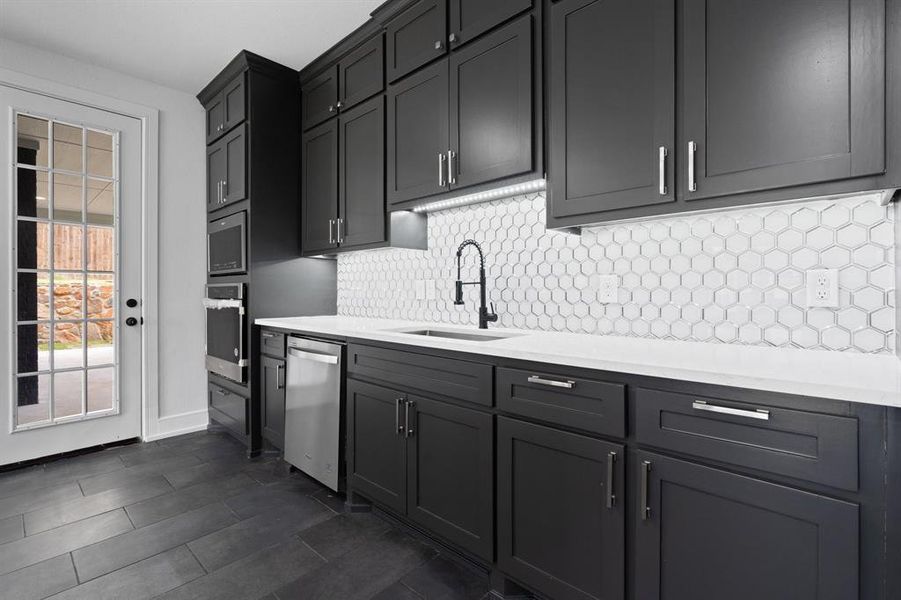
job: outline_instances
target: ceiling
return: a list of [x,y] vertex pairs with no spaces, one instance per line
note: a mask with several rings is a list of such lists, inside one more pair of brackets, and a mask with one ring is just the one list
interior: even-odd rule
[[241,50],[246,49],[296,69],[301,68],[364,22],[382,0],[0,0],[0,37],[35,46],[193,94],[197,92]]

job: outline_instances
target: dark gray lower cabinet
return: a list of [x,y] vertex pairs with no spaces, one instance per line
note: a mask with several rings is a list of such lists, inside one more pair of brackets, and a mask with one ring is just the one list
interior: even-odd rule
[[348,417],[347,458],[349,483],[355,491],[402,514],[406,511],[406,441],[399,426],[402,415],[403,394],[395,390],[348,379],[346,388]]
[[497,562],[502,571],[554,600],[621,600],[624,596],[625,560],[624,446],[617,444],[503,417],[498,417],[497,436],[498,551]]
[[285,418],[285,360],[266,356],[260,356],[260,384],[262,392],[262,437],[278,448],[284,448]]
[[645,452],[636,452],[631,463],[637,478],[635,557],[635,597],[644,600],[762,600],[852,600],[858,597],[858,505],[684,461]]
[[494,480],[493,457],[493,418],[491,414],[417,396],[409,395],[406,400],[410,403],[409,420],[405,422],[408,432],[407,463],[408,517],[435,533],[490,562],[493,557],[493,496]]

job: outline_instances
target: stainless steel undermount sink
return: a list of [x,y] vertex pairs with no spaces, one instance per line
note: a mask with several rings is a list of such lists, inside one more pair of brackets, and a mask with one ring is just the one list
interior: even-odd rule
[[495,341],[519,336],[524,334],[493,332],[473,331],[471,332],[454,330],[423,328],[409,329],[394,330],[394,332],[414,335],[441,338],[483,342]]

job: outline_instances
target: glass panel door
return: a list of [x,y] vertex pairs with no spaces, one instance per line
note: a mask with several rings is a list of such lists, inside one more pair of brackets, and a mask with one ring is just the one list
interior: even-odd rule
[[119,132],[100,130],[45,117],[16,112],[14,116],[17,143],[13,179],[16,207],[15,247],[17,256],[14,297],[16,322],[14,350],[16,354],[14,431],[120,413],[116,376],[118,361],[118,272],[117,207],[119,191],[118,168]]

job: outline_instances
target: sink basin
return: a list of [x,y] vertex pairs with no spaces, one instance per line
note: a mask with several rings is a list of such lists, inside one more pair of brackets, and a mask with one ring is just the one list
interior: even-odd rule
[[469,332],[456,330],[434,329],[403,329],[394,331],[405,334],[441,338],[483,342],[494,341],[515,337],[523,334],[516,334],[496,332],[489,332],[475,331]]

